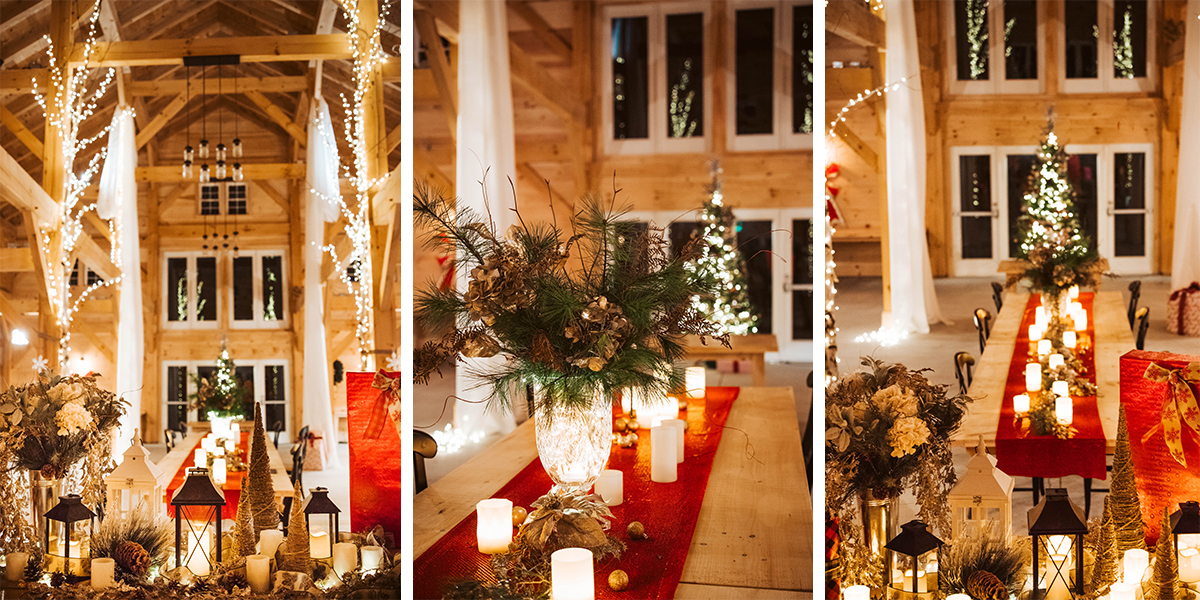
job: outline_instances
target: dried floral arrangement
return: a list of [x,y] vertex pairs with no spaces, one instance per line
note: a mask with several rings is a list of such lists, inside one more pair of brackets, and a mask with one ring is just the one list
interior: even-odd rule
[[455,251],[456,270],[470,274],[466,292],[430,286],[418,294],[415,314],[430,330],[442,335],[416,351],[415,379],[422,384],[447,361],[465,357],[508,356],[506,364],[469,373],[484,387],[491,389],[490,400],[507,409],[514,398],[524,398],[525,384],[538,384],[544,391],[530,408],[535,413],[557,403],[581,408],[589,406],[595,397],[614,397],[619,389],[634,387],[665,393],[683,384],[673,362],[685,356],[684,337],[689,334],[716,339],[729,346],[728,337],[693,306],[693,298],[712,296],[712,289],[684,267],[699,255],[696,239],[669,255],[662,230],[638,227],[613,208],[618,190],[607,204],[597,195],[585,195],[570,222],[570,235],[555,223],[526,223],[514,207],[519,223],[500,234],[492,220],[460,206],[426,185],[418,186],[414,199],[414,221],[431,232],[427,245]]
[[101,522],[90,541],[90,557],[95,558],[111,557],[115,559],[117,578],[131,582],[145,580],[153,567],[163,567],[174,547],[173,527],[165,517],[155,514],[146,507],[142,506],[125,515],[112,515]]
[[981,600],[1006,600],[1011,597],[1019,597],[1027,579],[1027,571],[1031,558],[1029,538],[1012,538],[1005,532],[1000,534],[986,529],[969,535],[964,534],[943,548],[939,556],[939,588],[948,593],[964,593]]

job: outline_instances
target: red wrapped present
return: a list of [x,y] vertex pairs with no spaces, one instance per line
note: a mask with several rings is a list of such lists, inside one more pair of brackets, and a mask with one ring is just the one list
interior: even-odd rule
[[361,372],[347,373],[346,380],[349,453],[350,515],[352,531],[359,532],[380,525],[398,540],[402,537],[400,502],[401,497],[402,465],[412,457],[402,456],[400,436],[399,373],[388,373],[381,370],[377,373]]
[[1200,337],[1200,282],[1193,282],[1189,287],[1173,291],[1169,298],[1167,312],[1167,326],[1169,331],[1176,334]]
[[324,471],[327,461],[326,445],[318,442],[324,438],[324,432],[320,431],[310,431],[306,440],[302,441],[307,445],[303,466],[304,471]]
[[1134,350],[1123,355],[1120,360],[1120,400],[1125,412],[1133,466],[1141,507],[1147,545],[1157,543],[1164,507],[1170,506],[1173,513],[1178,502],[1200,499],[1200,356]]

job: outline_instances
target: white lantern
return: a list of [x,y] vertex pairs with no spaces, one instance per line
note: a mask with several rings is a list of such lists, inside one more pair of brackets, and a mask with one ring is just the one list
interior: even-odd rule
[[964,533],[973,534],[986,529],[996,536],[1009,535],[1012,525],[1012,497],[1014,482],[1012,478],[995,467],[996,459],[989,455],[981,435],[974,456],[968,461],[967,471],[948,494],[948,500],[952,515],[952,529],[954,540]]
[[164,491],[161,481],[163,473],[149,458],[150,454],[141,444],[138,432],[136,429],[132,445],[125,451],[123,462],[105,478],[107,493],[107,515],[128,515],[142,503],[155,514],[165,514]]

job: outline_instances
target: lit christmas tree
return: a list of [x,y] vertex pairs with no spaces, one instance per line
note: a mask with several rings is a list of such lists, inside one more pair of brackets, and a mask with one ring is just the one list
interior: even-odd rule
[[235,380],[235,365],[230,357],[225,343],[223,341],[221,352],[217,361],[217,370],[211,381],[207,378],[201,378],[197,375],[192,376],[197,391],[192,396],[194,408],[211,417],[243,417],[245,412],[242,400],[246,390]]
[[710,190],[710,198],[705,202],[701,215],[702,224],[700,258],[688,265],[699,277],[714,280],[719,291],[713,298],[693,298],[693,305],[698,311],[707,316],[725,332],[734,335],[744,335],[757,332],[757,317],[749,301],[744,260],[737,246],[737,229],[732,210],[724,205],[719,178],[716,174],[720,170],[714,167],[714,182]]

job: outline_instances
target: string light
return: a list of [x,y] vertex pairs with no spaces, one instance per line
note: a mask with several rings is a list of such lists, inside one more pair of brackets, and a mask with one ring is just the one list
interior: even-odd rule
[[[833,237],[835,225],[829,210],[825,210],[826,226],[826,236],[824,241],[826,258],[825,263],[825,283],[826,289],[825,312],[825,332],[826,366],[825,381],[827,387],[838,379],[840,357],[837,353],[837,314],[838,308],[836,302],[836,266],[834,258]],[[826,190],[826,207],[833,198],[827,185]]]

